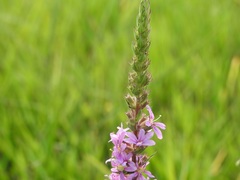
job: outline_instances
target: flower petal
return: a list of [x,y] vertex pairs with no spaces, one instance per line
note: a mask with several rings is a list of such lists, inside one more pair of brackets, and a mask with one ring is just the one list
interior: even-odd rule
[[130,166],[132,167],[126,167],[124,170],[128,172],[133,172],[137,170],[137,168],[135,167]]
[[157,126],[162,129],[166,129],[166,125],[163,123],[158,122],[154,122],[154,125]]
[[132,144],[136,144],[138,142],[130,138],[128,138],[124,140],[126,143]]
[[158,138],[158,139],[162,139],[162,132],[157,128],[159,127],[153,126],[153,129]]
[[139,133],[138,134],[138,140],[141,141],[145,138],[145,130],[144,129],[140,129]]
[[130,132],[129,132],[126,134],[129,138],[130,139],[135,142],[137,141],[137,138],[134,133]]
[[154,134],[155,133],[151,131],[147,133],[146,132],[144,139],[145,140],[147,140],[151,138]]
[[150,120],[153,120],[154,119],[154,115],[152,111],[150,106],[148,104],[146,107],[147,111],[148,109],[149,115]]
[[126,178],[122,172],[120,174],[120,180],[126,180]]
[[135,172],[132,174],[128,175],[127,180],[131,180],[138,176],[138,174],[139,173]]
[[152,122],[151,124],[150,120],[147,120],[145,123],[146,126],[148,127],[152,126]]
[[146,141],[145,141],[141,144],[144,146],[152,146],[156,144],[153,140],[148,140]]
[[147,176],[151,178],[155,178],[156,177],[152,175],[150,171],[145,170],[144,172]]

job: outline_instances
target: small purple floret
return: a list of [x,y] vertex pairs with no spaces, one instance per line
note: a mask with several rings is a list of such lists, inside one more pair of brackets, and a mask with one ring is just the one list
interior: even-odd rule
[[146,134],[144,129],[140,129],[139,134],[138,132],[138,137],[132,132],[127,132],[126,135],[130,138],[125,139],[125,143],[126,142],[130,144],[133,144],[137,146],[151,146],[155,145],[155,142],[152,140],[149,139],[153,136],[154,133],[152,132],[147,132]]
[[153,131],[154,131],[158,138],[158,139],[162,139],[162,133],[160,129],[164,129],[162,130],[166,129],[166,125],[162,123],[158,122],[154,122],[154,115],[149,105],[147,105],[146,108],[148,110],[149,114],[148,120],[145,123],[146,126],[148,127],[152,127]]

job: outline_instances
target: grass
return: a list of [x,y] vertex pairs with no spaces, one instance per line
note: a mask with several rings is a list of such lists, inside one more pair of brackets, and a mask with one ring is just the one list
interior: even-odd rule
[[[11,0],[7,1],[1,0],[0,13],[0,148],[0,179],[103,179],[104,174],[109,173],[109,167],[103,163],[110,155],[109,133],[115,131],[117,126],[126,119],[125,113],[127,107],[123,97],[127,92],[127,75],[132,54],[131,46],[139,1],[115,0],[64,1],[58,0],[46,1]],[[151,160],[150,169],[158,179],[180,180],[191,179],[240,179],[240,168],[234,164],[240,157],[239,121],[240,117],[239,104],[240,100],[239,49],[240,40],[239,31],[240,1],[236,0],[205,1],[199,0],[183,1],[170,1],[152,1],[151,41],[150,54],[151,63],[150,70],[154,78],[150,86],[150,99],[156,116],[162,113],[162,121],[168,126],[163,138],[155,148],[149,149],[149,153],[157,151],[157,155]]]

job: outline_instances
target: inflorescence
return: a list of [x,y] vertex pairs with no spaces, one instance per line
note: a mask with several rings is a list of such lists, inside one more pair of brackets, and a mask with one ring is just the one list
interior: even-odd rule
[[[144,154],[144,150],[149,146],[155,145],[155,141],[151,140],[155,133],[158,139],[162,139],[162,131],[166,128],[165,124],[156,121],[160,118],[155,119],[154,115],[149,104],[147,86],[151,80],[151,76],[147,69],[150,63],[148,56],[148,51],[150,44],[149,38],[150,26],[150,5],[149,0],[141,0],[138,17],[137,18],[137,25],[135,33],[135,43],[133,47],[134,54],[132,61],[132,67],[133,71],[129,73],[128,82],[129,80],[129,89],[130,93],[125,97],[129,108],[126,114],[128,118],[127,123],[129,128],[124,128],[122,124],[121,125],[116,133],[110,133],[110,142],[112,142],[114,146],[112,150],[112,157],[106,161],[106,163],[110,162],[112,167],[110,175],[106,175],[107,178],[111,180],[142,180],[155,178],[150,171],[146,170],[146,168],[149,163],[150,157]],[[147,115],[143,112],[148,112]]]

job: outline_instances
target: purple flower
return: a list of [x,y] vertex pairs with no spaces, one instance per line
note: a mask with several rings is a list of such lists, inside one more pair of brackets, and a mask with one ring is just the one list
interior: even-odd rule
[[159,139],[162,139],[162,133],[160,129],[164,129],[162,130],[166,129],[166,128],[165,124],[159,122],[155,122],[153,121],[154,119],[154,115],[149,105],[147,105],[146,108],[147,109],[149,113],[149,117],[147,121],[146,120],[145,125],[148,127],[152,127],[153,130]]
[[135,144],[137,146],[151,146],[155,145],[155,142],[152,140],[149,139],[153,136],[153,132],[147,132],[145,135],[145,131],[144,129],[140,129],[139,134],[138,132],[138,136],[137,136],[132,132],[127,132],[126,135],[130,138],[125,139],[125,143],[126,142],[130,144]]
[[120,143],[122,144],[115,145],[113,148],[113,150],[112,155],[117,158],[120,158],[123,154],[127,146],[125,143]]
[[104,176],[106,177],[110,180],[127,180],[126,176],[124,175],[120,176],[120,174],[116,173],[112,173],[108,176],[109,175]]
[[126,169],[128,164],[127,164],[130,159],[131,159],[132,155],[131,153],[128,154],[124,152],[122,155],[115,159],[113,158],[109,161],[111,161],[111,164],[113,168],[111,168],[112,173],[116,173],[120,175],[119,176],[120,180],[125,180],[126,178],[124,174],[124,172]]
[[132,155],[132,153],[126,154],[128,153],[123,152],[121,157],[116,158],[111,160],[112,167],[119,167],[117,166],[122,165],[126,166],[126,163],[129,162],[127,161],[131,159]]
[[112,133],[110,133],[111,140],[108,142],[112,142],[115,146],[120,145],[123,141],[127,131],[129,128],[123,129],[122,123],[120,128],[119,126],[118,128],[118,132],[116,134]]
[[[151,172],[146,170],[146,166],[150,163],[147,161],[148,162],[143,161],[143,155],[142,157],[141,155],[136,157],[136,163],[131,162],[131,165],[129,162],[130,167],[129,167],[125,169],[127,170],[125,171],[131,172],[131,174],[129,174],[127,178],[129,180],[133,180],[131,179],[137,178],[137,180],[146,180],[150,178],[154,178],[154,177],[151,173]],[[145,178],[143,174],[147,175],[149,177]],[[131,168],[132,171],[129,171],[130,168]]]
[[124,129],[122,123],[120,128],[119,126],[118,129],[118,130],[116,134],[112,133],[110,133],[111,140],[108,142],[112,142],[114,145],[112,155],[113,156],[117,158],[121,156],[122,156],[122,154],[125,150],[127,146],[127,145],[128,144],[124,143],[124,139],[127,131],[129,128]]

